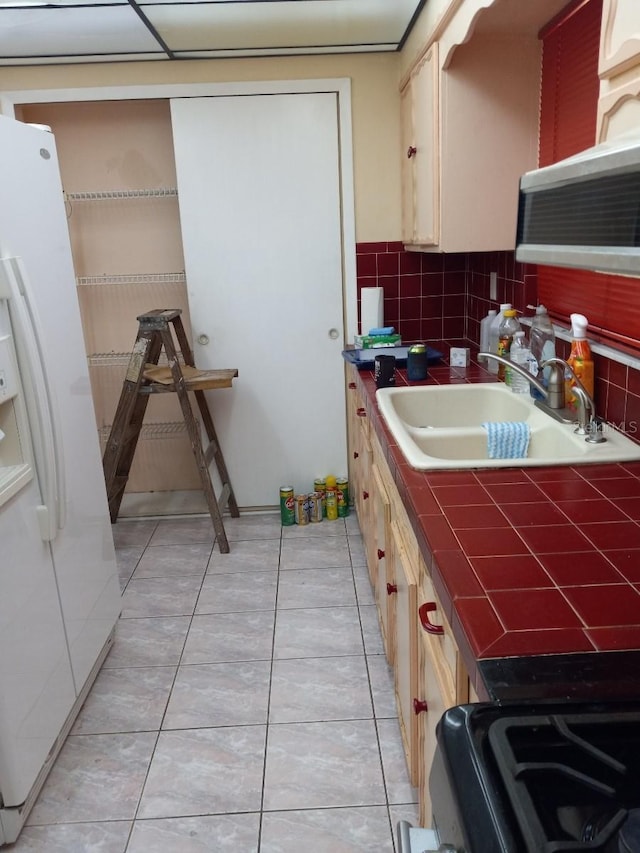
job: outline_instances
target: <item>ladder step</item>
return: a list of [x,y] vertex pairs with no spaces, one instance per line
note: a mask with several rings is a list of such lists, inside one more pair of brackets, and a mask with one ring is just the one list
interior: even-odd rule
[[218,499],[218,503],[222,511],[226,508],[231,492],[230,484],[224,484],[219,498]]
[[210,465],[212,460],[219,449],[217,442],[210,442],[205,451],[204,456],[207,467]]

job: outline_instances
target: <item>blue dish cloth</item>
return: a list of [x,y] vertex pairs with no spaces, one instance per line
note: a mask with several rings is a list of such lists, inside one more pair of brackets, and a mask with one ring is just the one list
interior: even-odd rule
[[485,422],[481,425],[487,430],[488,446],[488,454],[490,459],[509,459],[526,458],[530,439],[530,428],[528,424],[523,422]]

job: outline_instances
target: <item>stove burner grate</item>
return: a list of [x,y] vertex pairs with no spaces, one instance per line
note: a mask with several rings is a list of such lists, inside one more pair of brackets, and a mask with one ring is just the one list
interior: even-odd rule
[[567,714],[508,716],[493,721],[488,731],[491,750],[529,853],[573,853],[584,850],[605,853],[618,850],[617,838],[630,810],[640,805],[640,715],[615,721],[608,714]]

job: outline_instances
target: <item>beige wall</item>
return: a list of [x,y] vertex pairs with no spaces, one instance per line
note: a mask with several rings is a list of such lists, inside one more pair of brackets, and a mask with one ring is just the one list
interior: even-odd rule
[[400,55],[385,54],[198,61],[154,61],[143,63],[116,63],[0,69],[0,93],[28,90],[126,86],[130,85],[221,82],[346,77],[351,78],[352,94],[356,235],[357,242],[400,239],[401,204],[400,197],[400,130],[398,85],[400,69]]

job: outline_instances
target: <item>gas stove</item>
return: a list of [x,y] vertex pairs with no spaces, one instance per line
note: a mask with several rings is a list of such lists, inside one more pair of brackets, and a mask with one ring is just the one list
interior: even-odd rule
[[435,826],[440,846],[432,848],[460,853],[625,853],[640,853],[640,702],[594,703],[562,703],[510,704],[486,703],[455,707],[446,712],[438,724],[438,744],[429,780]]

